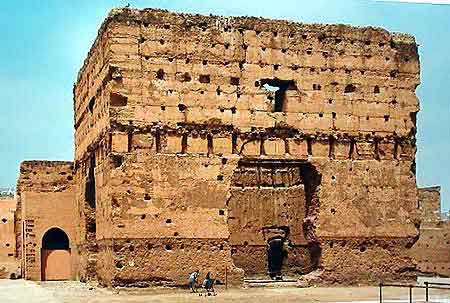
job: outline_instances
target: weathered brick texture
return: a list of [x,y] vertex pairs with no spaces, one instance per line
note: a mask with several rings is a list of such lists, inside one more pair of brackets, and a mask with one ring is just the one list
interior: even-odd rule
[[120,9],[112,11],[103,24],[74,85],[75,161],[76,201],[82,219],[79,238],[81,279],[97,279],[106,285],[145,285],[151,283],[182,284],[191,270],[211,271],[219,279],[237,282],[244,276],[261,276],[267,273],[267,244],[272,238],[281,237],[288,244],[283,274],[298,276],[319,269],[323,269],[322,281],[348,283],[375,281],[379,279],[409,279],[415,272],[409,250],[418,235],[419,215],[415,171],[415,152],[416,114],[419,109],[415,89],[419,83],[419,59],[413,36],[388,32],[378,28],[357,28],[341,25],[311,25],[259,18],[198,16],[155,10]]
[[[41,280],[44,271],[42,263],[41,253],[43,249],[44,235],[52,228],[58,228],[65,232],[68,238],[71,257],[70,271],[72,280],[77,277],[78,261],[77,243],[79,220],[75,203],[73,169],[73,162],[55,161],[23,161],[20,167],[20,173],[17,188],[17,197],[20,202],[20,206],[17,211],[20,212],[20,221],[15,221],[22,232],[18,235],[21,239],[20,254],[23,278],[31,280]],[[67,268],[61,268],[61,272],[67,272]]]

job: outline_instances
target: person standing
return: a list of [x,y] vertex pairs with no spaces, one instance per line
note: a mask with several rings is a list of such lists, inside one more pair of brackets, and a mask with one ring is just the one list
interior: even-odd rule
[[189,287],[191,290],[191,292],[196,292],[196,289],[195,289],[197,281],[199,274],[199,270],[196,270],[190,274],[188,279],[188,283]]

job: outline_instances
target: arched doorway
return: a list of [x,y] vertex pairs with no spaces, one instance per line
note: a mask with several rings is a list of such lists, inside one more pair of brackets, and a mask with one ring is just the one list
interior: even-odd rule
[[42,239],[41,260],[41,279],[46,281],[55,280],[66,280],[70,279],[71,273],[71,261],[70,242],[66,233],[62,229],[54,227],[48,230],[44,235]]

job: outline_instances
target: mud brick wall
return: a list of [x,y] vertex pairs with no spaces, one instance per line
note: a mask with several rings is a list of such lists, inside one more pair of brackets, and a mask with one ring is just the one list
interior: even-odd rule
[[154,282],[170,284],[185,283],[187,273],[198,267],[202,272],[210,271],[222,281],[226,267],[230,280],[237,281],[244,275],[264,275],[267,271],[265,249],[269,237],[283,234],[290,242],[284,271],[290,275],[299,275],[322,268],[324,283],[410,278],[415,274],[415,265],[408,252],[418,235],[419,217],[415,172],[415,152],[416,114],[419,109],[415,89],[419,83],[419,60],[413,36],[388,32],[379,28],[357,28],[341,25],[311,25],[257,18],[223,17],[176,14],[154,9],[143,10],[121,9],[112,11],[102,26],[74,87],[77,202],[82,220],[80,238],[82,271],[108,285],[146,285]]
[[412,249],[411,253],[418,263],[418,269],[425,274],[437,274],[445,276],[450,276],[450,221],[441,221],[440,214],[441,210],[440,187],[418,188],[419,196],[419,202],[422,219],[422,223],[420,229],[420,237]]
[[422,222],[422,226],[426,226],[428,223],[433,225],[441,219],[441,208],[440,191],[440,187],[428,187],[426,188],[421,188],[418,190],[419,196],[419,207],[421,212]]
[[73,162],[55,161],[23,161],[20,167],[20,173],[17,186],[18,198],[21,202],[20,208],[21,216],[21,221],[16,223],[20,226],[22,232],[21,236],[22,240],[21,255],[22,272],[23,278],[33,280],[41,280],[41,252],[44,234],[50,229],[54,227],[62,229],[67,235],[70,241],[72,278],[75,279],[77,274],[78,260],[76,243],[78,223],[79,221],[76,210],[74,189]]
[[0,278],[12,278],[20,276],[20,263],[16,258],[16,246],[15,223],[14,219],[16,210],[16,201],[15,197],[0,197]]
[[448,277],[450,276],[450,256],[449,252],[450,248],[450,226],[449,221],[438,223],[434,226],[427,225],[426,227],[421,228],[419,240],[417,242],[414,246],[412,252],[412,256],[418,261],[418,268],[422,273],[436,275],[436,274]]

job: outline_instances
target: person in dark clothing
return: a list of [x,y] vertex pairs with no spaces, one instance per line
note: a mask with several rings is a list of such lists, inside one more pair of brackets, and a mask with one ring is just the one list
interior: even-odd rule
[[206,293],[205,295],[211,296],[211,292],[214,296],[216,295],[214,287],[215,279],[212,279],[211,276],[211,272],[208,272],[203,282],[202,287],[205,289]]

